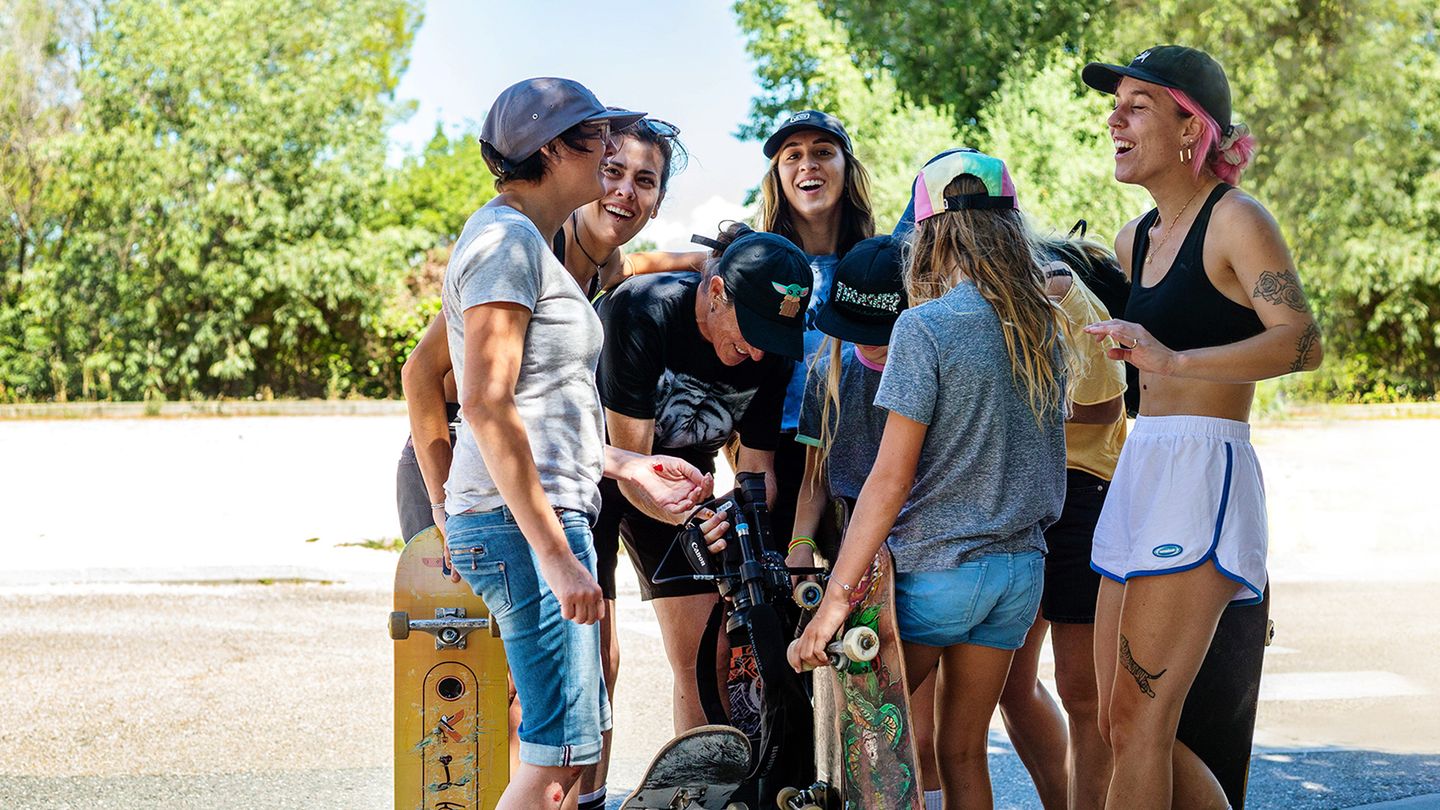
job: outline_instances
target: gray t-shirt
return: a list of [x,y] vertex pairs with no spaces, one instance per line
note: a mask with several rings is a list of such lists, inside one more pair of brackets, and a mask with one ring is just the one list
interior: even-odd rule
[[[828,495],[856,500],[876,458],[888,415],[888,411],[873,404],[882,376],[881,371],[866,366],[853,344],[846,343],[841,346],[838,387],[838,404],[832,403],[829,413],[829,448],[825,466]],[[808,376],[796,440],[815,447],[822,447],[822,420],[831,356],[827,353],[818,357]]]
[[963,282],[942,297],[905,311],[897,321],[875,404],[929,426],[909,498],[888,538],[898,572],[944,570],[985,554],[1046,549],[1042,531],[1059,518],[1065,495],[1065,452],[1063,412],[1059,405],[1040,428],[1018,384],[1014,382],[998,316],[972,283]]
[[[598,485],[603,473],[603,415],[595,382],[595,372],[603,340],[601,323],[578,285],[552,253],[546,241],[528,217],[507,206],[482,207],[469,218],[452,253],[444,279],[442,301],[451,358],[462,401],[465,396],[464,311],[479,305],[500,302],[516,303],[531,310],[514,397],[524,425],[543,488],[552,505],[598,515],[600,504]],[[473,432],[462,418],[446,489],[446,513],[496,509],[504,504],[481,456]]]

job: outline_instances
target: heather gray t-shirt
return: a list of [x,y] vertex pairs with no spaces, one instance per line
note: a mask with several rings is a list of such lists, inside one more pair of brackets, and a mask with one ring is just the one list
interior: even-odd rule
[[[846,343],[841,346],[838,385],[838,404],[832,403],[828,414],[824,413],[831,357],[828,353],[818,357],[808,374],[796,440],[815,447],[822,447],[822,438],[827,439],[829,447],[825,467],[828,495],[856,500],[876,458],[888,415],[888,411],[873,404],[882,376],[881,371],[867,366],[853,344]],[[827,436],[822,437],[823,416],[828,416],[830,427]]]
[[[450,353],[462,403],[465,396],[464,311],[484,303],[515,302],[531,311],[514,396],[543,486],[551,505],[597,515],[600,507],[598,484],[603,474],[603,414],[594,380],[603,337],[600,321],[578,285],[557,259],[531,220],[511,207],[483,207],[469,218],[453,251],[444,278],[442,301]],[[462,417],[446,489],[446,513],[496,509],[504,504],[481,456],[473,431]]]
[[896,324],[875,404],[929,426],[911,493],[888,539],[898,572],[946,570],[985,554],[1046,549],[1042,531],[1059,517],[1065,495],[1065,451],[1063,413],[1060,405],[1040,427],[1012,374],[997,314],[972,283],[962,282],[946,295],[903,312]]

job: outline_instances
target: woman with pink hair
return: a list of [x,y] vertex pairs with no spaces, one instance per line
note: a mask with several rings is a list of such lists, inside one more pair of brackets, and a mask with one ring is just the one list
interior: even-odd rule
[[1228,807],[1225,794],[1205,763],[1175,738],[1182,707],[1226,605],[1260,601],[1266,586],[1267,524],[1262,477],[1249,437],[1248,419],[1256,381],[1319,367],[1322,352],[1318,332],[1280,228],[1263,205],[1233,185],[1249,162],[1255,143],[1244,125],[1232,123],[1229,83],[1219,63],[1198,49],[1169,45],[1146,49],[1126,66],[1091,63],[1082,72],[1087,85],[1117,97],[1107,125],[1114,144],[1115,179],[1146,188],[1157,207],[1120,229],[1115,250],[1132,284],[1125,320],[1106,320],[1085,328],[1098,341],[1112,340],[1107,353],[1140,369],[1140,414],[1123,450],[1095,532],[1091,566],[1103,576],[1094,625],[1100,730],[1115,755],[1107,806],[1129,808]]

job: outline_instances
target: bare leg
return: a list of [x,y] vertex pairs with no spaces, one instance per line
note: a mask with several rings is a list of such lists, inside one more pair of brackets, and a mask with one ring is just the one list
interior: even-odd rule
[[1111,763],[1109,748],[1099,734],[1098,719],[1099,701],[1096,689],[1096,677],[1094,661],[1094,624],[1055,623],[1051,627],[1052,646],[1055,654],[1057,688],[1069,722],[1069,743],[1067,762],[1069,775],[1068,804],[1070,810],[1102,810],[1109,782]]
[[[673,720],[675,734],[707,723],[700,701],[695,676],[696,655],[705,624],[718,598],[716,593],[654,599],[651,603],[658,618],[665,650],[674,677],[673,694]],[[718,637],[716,661],[718,681],[723,685],[728,666],[728,642],[723,632]]]
[[1037,615],[1021,648],[1015,652],[1004,689],[999,699],[999,708],[1011,742],[1030,775],[1045,810],[1065,810],[1067,789],[1066,755],[1067,749],[1066,722],[1054,700],[1038,678],[1039,660],[1049,623]]
[[554,810],[560,807],[562,799],[578,779],[580,767],[544,767],[521,763],[512,773],[510,781],[496,806],[496,810]]
[[1237,587],[1210,563],[1181,573],[1133,578],[1125,585],[1120,614],[1117,663],[1108,706],[1109,739],[1114,753],[1114,772],[1107,799],[1108,806],[1131,808],[1169,808],[1173,805],[1191,808],[1227,807],[1226,801],[1216,782],[1189,778],[1194,771],[1186,767],[1176,780],[1175,757],[1190,753],[1176,744],[1175,735],[1183,703],[1211,641],[1219,617]]
[[932,670],[916,688],[911,681],[912,691],[910,697],[911,723],[916,747],[916,758],[919,769],[922,789],[927,792],[940,789],[939,775],[934,746],[935,706],[935,686],[937,678]]
[[946,806],[954,808],[977,808],[994,806],[987,755],[989,723],[999,700],[1013,656],[1013,651],[975,645],[961,644],[943,648],[936,691],[937,727],[946,731],[936,739],[936,751]]
[[[602,663],[605,685],[610,702],[613,709],[620,659],[618,630],[615,619],[615,600],[606,600],[606,612],[600,623]],[[601,757],[597,764],[583,768],[575,793],[580,795],[593,793],[607,784],[608,770],[613,742],[613,730],[603,732]]]

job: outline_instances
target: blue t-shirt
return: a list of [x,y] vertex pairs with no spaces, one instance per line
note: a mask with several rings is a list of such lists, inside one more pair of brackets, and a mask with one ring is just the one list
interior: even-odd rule
[[815,327],[815,321],[820,307],[829,296],[838,259],[834,254],[808,256],[813,277],[812,295],[806,314],[806,330],[804,334],[804,360],[795,364],[787,389],[781,426],[782,431],[796,431],[799,425],[801,409],[804,397],[807,370],[825,335]]

